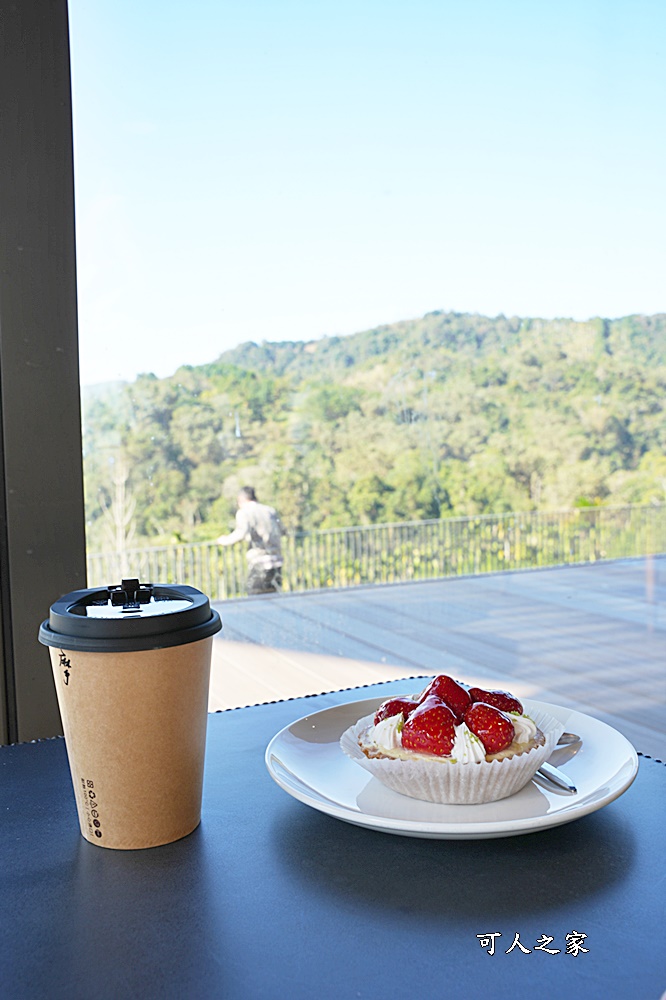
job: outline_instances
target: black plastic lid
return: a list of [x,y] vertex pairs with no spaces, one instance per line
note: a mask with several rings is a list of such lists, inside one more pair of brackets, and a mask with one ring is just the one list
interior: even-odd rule
[[219,614],[210,607],[209,599],[197,589],[183,585],[141,584],[138,579],[124,579],[119,586],[76,591],[62,597],[51,606],[49,619],[41,624],[38,640],[46,645],[80,651],[97,652],[118,652],[161,648],[189,643],[216,634],[222,626]]

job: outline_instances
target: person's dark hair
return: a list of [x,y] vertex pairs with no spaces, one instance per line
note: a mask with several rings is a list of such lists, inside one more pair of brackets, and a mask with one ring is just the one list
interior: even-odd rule
[[257,497],[254,488],[250,486],[245,486],[240,489],[239,494],[244,496],[247,500],[252,501],[257,501]]

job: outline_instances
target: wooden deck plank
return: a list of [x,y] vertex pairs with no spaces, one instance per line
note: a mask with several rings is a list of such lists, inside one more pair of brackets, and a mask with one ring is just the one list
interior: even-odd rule
[[[381,661],[387,650],[378,647],[366,636],[355,637],[345,632],[342,619],[335,625],[330,625],[330,615],[325,613],[310,615],[300,612],[294,602],[279,603],[273,598],[261,607],[243,616],[241,625],[233,624],[224,630],[228,637],[234,639],[247,638],[253,627],[252,641],[262,642],[287,648],[295,648],[314,653],[329,654],[345,657]],[[223,621],[230,616],[227,611],[221,610]]]
[[213,646],[213,656],[209,697],[209,711],[213,711],[296,697],[396,679],[407,676],[410,672],[404,668],[303,652],[278,649],[246,643],[215,639]]

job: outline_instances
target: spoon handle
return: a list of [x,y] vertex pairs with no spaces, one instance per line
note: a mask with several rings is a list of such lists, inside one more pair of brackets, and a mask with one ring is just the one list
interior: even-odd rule
[[544,777],[566,792],[573,794],[577,794],[577,788],[566,775],[558,768],[547,762],[543,763],[536,773]]

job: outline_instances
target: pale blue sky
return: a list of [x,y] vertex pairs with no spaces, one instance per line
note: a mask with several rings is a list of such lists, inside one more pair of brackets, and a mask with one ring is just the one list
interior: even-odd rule
[[133,377],[142,370],[168,376],[181,364],[199,364],[246,340],[316,339],[422,315],[432,310],[585,318],[666,311],[666,5],[660,0],[466,0],[242,0],[190,0],[187,5],[166,0],[70,0],[73,69],[81,362],[83,383]]

